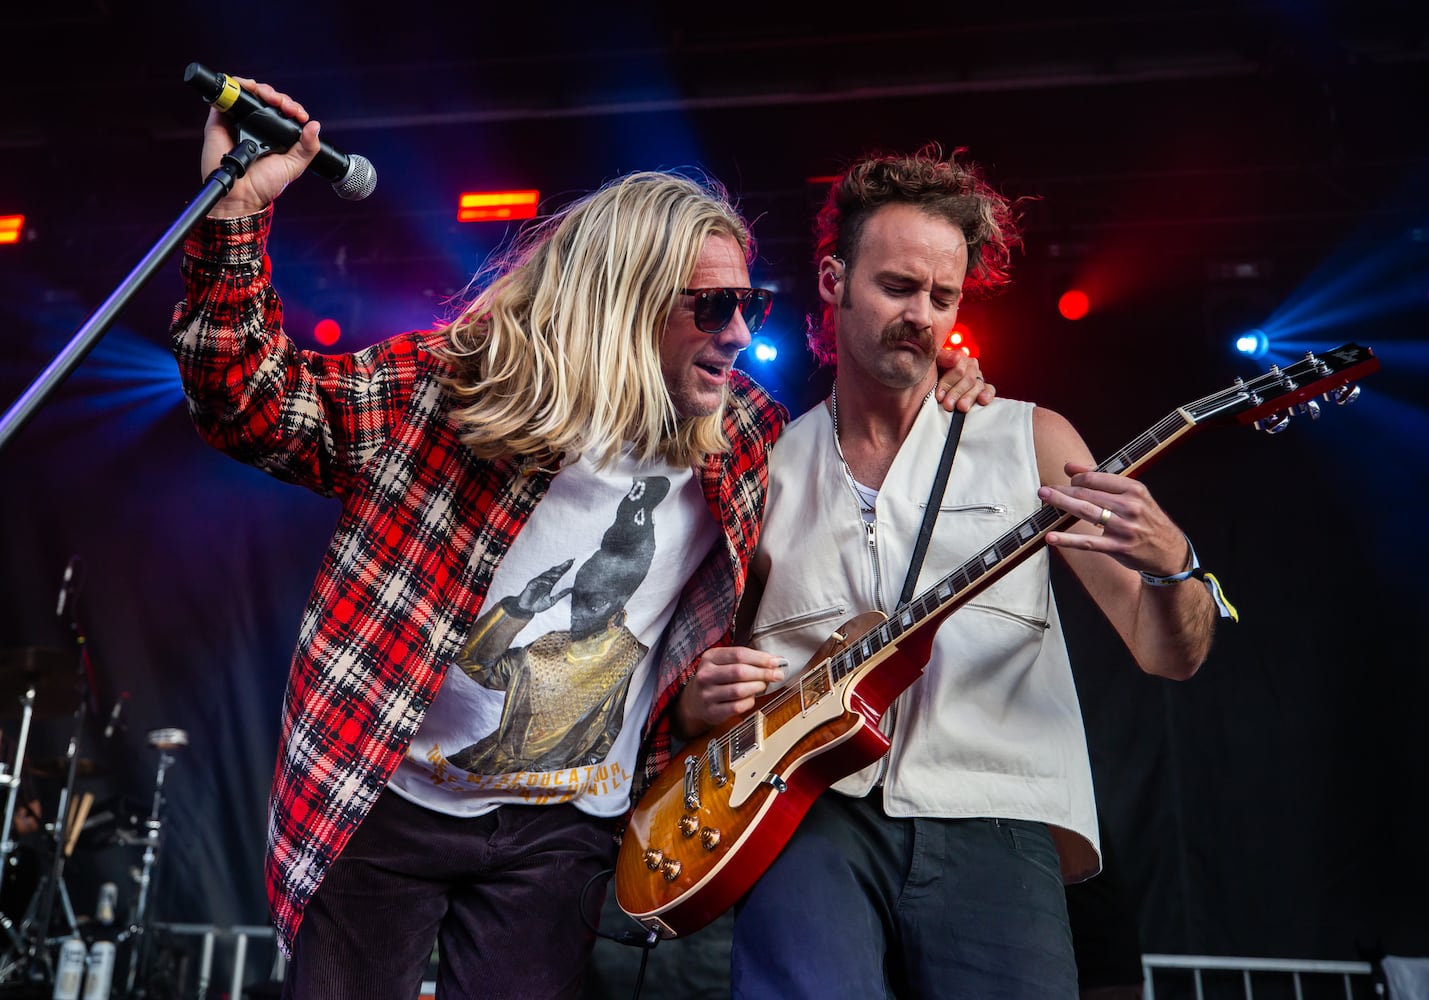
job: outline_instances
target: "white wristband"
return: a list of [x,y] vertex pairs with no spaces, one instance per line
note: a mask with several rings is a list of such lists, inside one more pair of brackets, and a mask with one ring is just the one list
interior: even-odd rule
[[1140,576],[1144,584],[1156,587],[1173,586],[1192,578],[1199,580],[1206,586],[1218,610],[1219,616],[1238,622],[1239,618],[1238,612],[1225,596],[1218,579],[1212,574],[1202,569],[1193,546],[1187,537],[1189,557],[1189,566],[1186,570],[1172,575],[1162,576],[1141,571]]

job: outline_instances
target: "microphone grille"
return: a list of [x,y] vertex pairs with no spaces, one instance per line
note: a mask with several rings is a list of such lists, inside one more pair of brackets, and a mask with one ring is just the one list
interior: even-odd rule
[[350,154],[348,169],[344,176],[332,185],[335,192],[342,198],[348,200],[363,200],[372,193],[376,185],[376,173],[371,163],[363,156]]

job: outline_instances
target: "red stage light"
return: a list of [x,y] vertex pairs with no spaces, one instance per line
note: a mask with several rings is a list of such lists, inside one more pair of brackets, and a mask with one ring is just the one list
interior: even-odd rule
[[1058,310],[1063,317],[1069,320],[1080,320],[1088,314],[1090,303],[1086,293],[1077,289],[1072,289],[1062,294],[1058,301]]
[[18,243],[22,232],[25,219],[24,215],[0,216],[0,244]]
[[958,321],[953,327],[942,345],[944,349],[953,350],[961,350],[965,355],[975,358],[979,356],[979,350],[975,339],[970,328],[962,321]]
[[458,222],[496,221],[535,218],[540,193],[536,190],[485,192],[464,192],[459,196]]
[[316,323],[313,330],[314,337],[318,344],[325,346],[332,346],[340,339],[341,331],[339,323],[331,318],[323,318]]

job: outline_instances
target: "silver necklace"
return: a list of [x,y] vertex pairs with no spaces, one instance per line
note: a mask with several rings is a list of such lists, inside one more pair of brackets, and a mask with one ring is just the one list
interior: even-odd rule
[[[879,491],[860,483],[854,476],[842,452],[840,436],[836,381],[831,390],[831,412],[836,451],[839,457],[847,482],[860,509],[865,514],[874,512]],[[934,390],[930,389],[923,401],[924,406],[933,396]]]
[[872,513],[875,509],[877,491],[862,486],[853,475],[851,469],[842,452],[840,438],[837,391],[836,382],[831,393],[831,412],[836,451],[839,457],[847,483],[862,513]]

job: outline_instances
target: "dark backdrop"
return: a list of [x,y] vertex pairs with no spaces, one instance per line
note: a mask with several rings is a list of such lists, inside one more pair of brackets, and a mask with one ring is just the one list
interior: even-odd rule
[[[14,54],[0,81],[0,214],[27,213],[25,239],[0,249],[0,402],[19,396],[195,194],[202,104],[181,82],[188,61],[280,83],[325,121],[324,139],[373,159],[380,185],[367,202],[341,204],[314,177],[300,180],[279,205],[272,256],[294,338],[308,345],[318,315],[340,319],[347,349],[432,321],[509,231],[454,223],[458,190],[538,186],[547,207],[631,168],[687,167],[711,171],[740,199],[761,242],[754,280],[782,292],[767,332],[781,352],[776,365],[742,362],[797,413],[819,398],[826,382],[801,347],[801,318],[814,304],[808,244],[820,178],[866,148],[959,145],[1025,207],[1027,239],[1010,292],[966,307],[986,371],[1003,395],[1033,400],[1070,416],[1099,456],[1119,447],[1170,410],[1277,361],[1352,340],[1372,346],[1384,363],[1358,403],[1272,437],[1235,427],[1197,435],[1146,475],[1241,609],[1197,678],[1179,686],[1143,677],[1071,580],[1060,580],[1107,835],[1121,852],[1146,951],[1326,958],[1429,953],[1429,867],[1424,863],[1426,666],[1425,415],[1429,147],[1421,114],[1429,71],[1424,15],[1417,4],[1100,4],[1084,17],[1062,5],[880,24],[849,22],[831,9],[650,12],[565,9],[447,11],[412,3],[368,19],[326,2],[292,12],[260,3],[218,14],[183,4],[123,5],[75,2],[0,14]],[[291,641],[337,507],[209,451],[189,427],[165,339],[179,285],[174,261],[127,305],[94,352],[0,454],[0,650],[70,646],[54,610],[66,561],[83,558],[76,611],[90,657],[92,693],[78,751],[97,771],[77,784],[130,817],[150,810],[159,759],[146,734],[179,727],[190,737],[166,775],[165,837],[151,906],[166,921],[265,923],[261,874],[266,794]],[[76,911],[90,914],[96,882],[116,877],[131,904],[138,851],[100,830],[78,847],[66,874]],[[35,761],[63,754],[80,698],[64,690],[46,703],[29,741]],[[1230,334],[1257,323],[1272,333],[1278,353],[1250,361],[1227,351]],[[1055,297],[1073,280],[1093,290],[1093,313],[1075,324],[1056,315]],[[3,676],[5,730],[17,729],[16,681]],[[104,741],[103,715],[127,691],[121,729]],[[58,782],[34,776],[44,807],[55,808]]]

